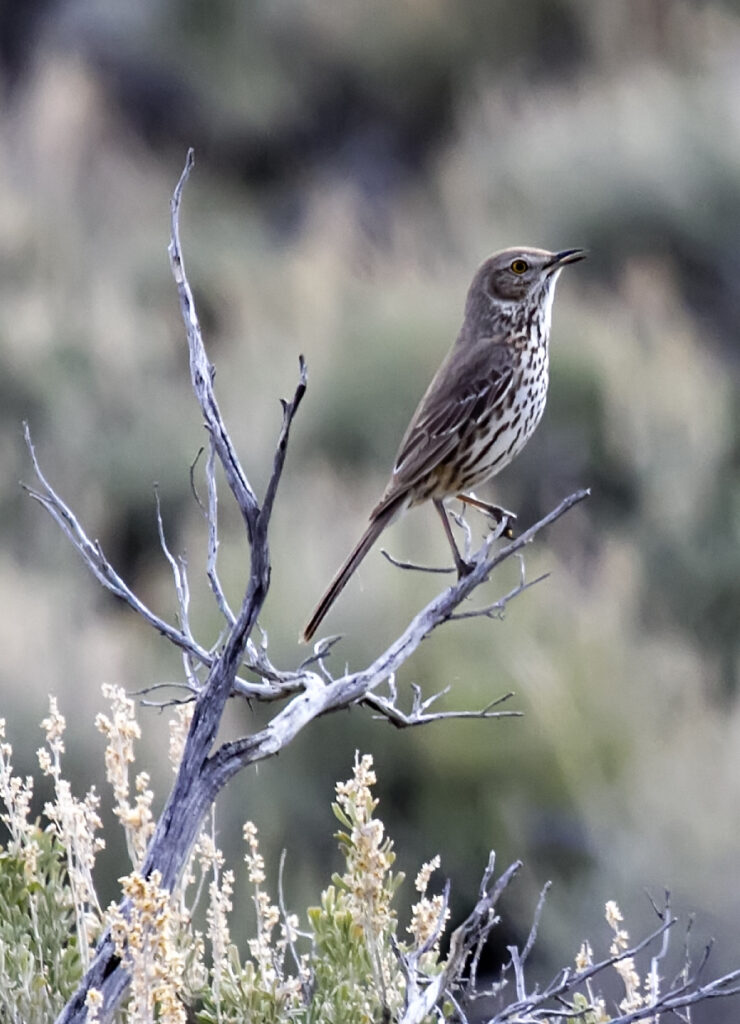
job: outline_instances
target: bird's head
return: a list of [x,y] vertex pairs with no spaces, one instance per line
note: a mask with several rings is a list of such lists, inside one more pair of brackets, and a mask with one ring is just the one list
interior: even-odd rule
[[486,259],[477,272],[470,290],[476,288],[495,303],[514,303],[550,292],[562,268],[585,258],[585,251],[577,248],[564,250],[556,253],[536,248],[511,248],[496,253]]
[[495,337],[502,329],[528,331],[536,320],[547,335],[555,283],[562,269],[585,258],[584,250],[575,248],[555,252],[534,248],[517,247],[500,251],[487,258],[477,270],[468,292],[463,326],[458,340],[463,344],[485,337]]

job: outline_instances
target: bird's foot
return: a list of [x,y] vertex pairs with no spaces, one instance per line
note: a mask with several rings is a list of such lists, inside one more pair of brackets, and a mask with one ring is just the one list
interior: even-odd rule
[[476,566],[476,562],[468,562],[459,556],[456,560],[456,566],[458,578],[458,581],[462,579],[473,571]]
[[458,494],[457,496],[460,501],[483,512],[494,523],[494,528],[501,527],[501,535],[509,539],[514,539],[513,524],[517,517],[514,513],[501,507],[481,500],[472,495]]
[[510,540],[514,539],[515,535],[513,526],[517,516],[509,511],[502,508],[494,507],[496,514],[492,516],[495,526],[501,526],[501,536],[505,537]]

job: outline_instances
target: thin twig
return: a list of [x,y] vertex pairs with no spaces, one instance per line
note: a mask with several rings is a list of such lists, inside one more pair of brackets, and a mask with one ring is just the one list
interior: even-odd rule
[[275,453],[272,473],[269,479],[260,515],[263,519],[268,520],[271,515],[275,497],[284,466],[291,426],[307,388],[307,367],[304,357],[299,355],[299,380],[291,402],[281,401],[283,412],[283,421]]
[[[514,710],[492,711],[501,701],[509,698],[512,694],[499,698],[480,710],[457,710],[427,713],[423,708],[412,708],[411,712],[404,712],[391,701],[377,694],[370,693],[360,702],[378,712],[372,717],[385,720],[397,728],[417,727],[439,721],[465,719],[487,720],[499,718],[518,718],[523,716],[523,712]],[[440,693],[434,696],[439,697],[444,695]]]
[[286,942],[290,951],[294,966],[301,979],[300,984],[304,1002],[307,1006],[312,994],[310,980],[303,977],[303,969],[293,936],[294,929],[290,924],[285,902],[283,881],[287,850],[283,849],[280,856],[278,878],[278,904],[282,919]]
[[[189,618],[190,592],[187,574],[187,566],[183,557],[175,559],[167,545],[162,515],[159,488],[155,486],[155,494],[156,516],[160,546],[166,559],[171,567],[178,604],[180,625],[183,632],[192,642],[193,638]],[[200,687],[200,681],[197,676],[193,657],[187,652],[183,650],[182,655],[183,668],[189,684],[196,689]]]
[[528,937],[524,947],[521,953],[521,961],[523,965],[528,958],[535,944],[538,932],[540,922],[548,893],[553,883],[548,880],[541,890]]
[[216,451],[212,438],[209,443],[208,455],[205,469],[208,500],[206,515],[208,530],[208,553],[206,570],[210,585],[218,606],[228,625],[233,626],[235,619],[235,615],[227,600],[221,584],[217,568],[217,561],[219,544],[218,535],[218,494],[216,482]]
[[303,670],[314,664],[318,663],[328,655],[333,647],[342,639],[342,635],[336,635],[323,638],[315,644],[313,653],[301,661],[298,669]]
[[519,584],[495,602],[486,606],[468,611],[455,613],[449,616],[450,621],[482,617],[502,619],[507,605],[522,593],[549,578],[550,572],[542,574],[533,580]]
[[195,480],[195,469],[205,449],[203,445],[201,445],[189,468],[189,476],[191,492],[203,516],[207,517],[208,513],[207,509],[199,495]]
[[431,574],[449,574],[457,572],[454,566],[446,567],[425,566],[412,562],[400,560],[391,555],[386,549],[380,548],[380,554],[384,556],[390,564],[403,570],[421,572]]

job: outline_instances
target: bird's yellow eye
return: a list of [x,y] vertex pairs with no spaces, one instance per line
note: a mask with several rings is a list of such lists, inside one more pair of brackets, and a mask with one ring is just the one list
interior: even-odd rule
[[522,259],[515,259],[511,264],[510,268],[512,272],[518,275],[524,274],[528,269],[528,265],[526,261]]

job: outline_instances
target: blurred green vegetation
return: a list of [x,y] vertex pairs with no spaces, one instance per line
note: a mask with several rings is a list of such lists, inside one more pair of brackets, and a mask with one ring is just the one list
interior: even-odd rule
[[[291,393],[300,352],[308,357],[310,390],[298,420],[273,529],[273,587],[264,622],[276,661],[290,666],[306,654],[294,643],[301,624],[376,501],[407,419],[456,331],[469,278],[483,256],[503,245],[588,246],[591,259],[561,283],[554,312],[551,399],[540,432],[490,492],[528,523],[577,486],[592,485],[593,499],[547,533],[527,555],[528,574],[550,571],[551,579],[519,598],[503,623],[457,623],[430,639],[398,684],[420,683],[427,695],[451,683],[449,706],[478,706],[512,688],[523,721],[461,723],[400,735],[361,712],[317,723],[278,760],[237,781],[220,805],[223,845],[238,851],[241,820],[254,818],[273,857],[288,849],[287,896],[310,901],[332,846],[328,800],[357,748],[374,752],[381,784],[381,813],[396,840],[401,869],[441,852],[458,915],[471,901],[489,848],[526,861],[530,897],[511,912],[525,929],[542,882],[555,878],[540,956],[559,965],[600,927],[603,902],[615,897],[633,922],[651,917],[641,889],[671,887],[679,908],[695,909],[727,955],[735,953],[738,911],[740,516],[737,324],[740,319],[740,16],[737,3],[642,0],[597,5],[586,0],[456,0],[237,4],[172,0],[126,5],[36,0],[0,14],[4,92],[0,108],[0,460],[1,702],[22,772],[33,771],[37,727],[51,689],[71,721],[70,756],[82,787],[101,773],[101,745],[91,726],[104,680],[134,688],[182,674],[178,657],[96,587],[53,524],[21,496],[16,480],[31,478],[19,422],[28,417],[43,466],[134,587],[162,613],[175,614],[171,578],[158,548],[152,484],[159,484],[170,545],[188,554],[197,623],[206,642],[221,628],[199,573],[206,542],[187,473],[204,436],[188,384],[185,344],[166,257],[170,196],[189,144],[196,147],[196,170],[184,199],[183,242],[227,421],[256,487],[265,484],[279,422],[278,397]],[[326,626],[345,635],[333,664],[367,660],[434,592],[435,580],[398,573],[375,552],[352,582]],[[384,544],[398,556],[439,562],[446,550],[433,511],[420,509],[392,528]],[[238,602],[248,555],[238,516],[223,501],[221,571],[232,602]],[[161,717],[146,722],[157,791],[167,792]],[[234,707],[231,729],[253,729],[265,715],[260,708]],[[106,856],[112,897],[119,872],[115,849]],[[512,584],[507,574],[491,583],[492,598]]]

